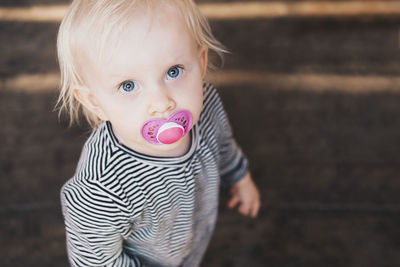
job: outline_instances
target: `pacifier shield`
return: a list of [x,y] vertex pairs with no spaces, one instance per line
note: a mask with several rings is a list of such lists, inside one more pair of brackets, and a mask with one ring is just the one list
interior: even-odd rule
[[171,144],[176,142],[179,140],[189,131],[192,124],[192,117],[189,111],[181,110],[173,114],[167,119],[154,119],[148,121],[143,125],[141,133],[143,138],[148,142],[152,144]]

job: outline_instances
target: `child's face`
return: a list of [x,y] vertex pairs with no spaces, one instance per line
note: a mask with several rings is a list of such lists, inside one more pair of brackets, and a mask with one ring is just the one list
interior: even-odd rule
[[134,19],[128,25],[120,37],[118,47],[105,46],[105,51],[112,51],[109,61],[93,61],[93,55],[82,56],[81,62],[84,69],[84,75],[87,87],[75,90],[75,94],[80,101],[100,118],[111,122],[115,134],[120,142],[139,152],[157,156],[165,156],[174,151],[182,151],[182,146],[187,146],[189,135],[172,144],[154,145],[145,141],[141,135],[141,128],[146,121],[157,118],[167,118],[177,110],[187,110],[193,115],[193,124],[197,123],[202,107],[203,95],[202,85],[207,63],[207,49],[198,47],[189,33],[179,12],[171,7],[163,6],[149,14],[144,7],[139,7],[132,16]]

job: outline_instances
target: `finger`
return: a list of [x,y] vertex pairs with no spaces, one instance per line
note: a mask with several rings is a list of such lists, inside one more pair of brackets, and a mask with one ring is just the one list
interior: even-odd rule
[[259,210],[260,206],[260,202],[258,199],[253,205],[251,213],[251,215],[253,218],[257,217]]
[[234,195],[230,200],[228,203],[228,207],[232,209],[233,208],[238,204],[240,200],[238,196]]
[[250,206],[248,204],[244,203],[240,205],[239,210],[240,213],[245,216],[248,216],[250,211]]

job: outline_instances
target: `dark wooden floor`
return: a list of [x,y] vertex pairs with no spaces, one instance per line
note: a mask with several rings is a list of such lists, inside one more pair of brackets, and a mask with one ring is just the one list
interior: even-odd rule
[[[276,266],[283,267],[336,266],[363,267],[400,266],[400,158],[400,92],[350,93],[334,89],[318,93],[300,89],[281,89],[278,82],[275,87],[227,85],[219,88],[238,140],[251,161],[251,169],[262,194],[262,207],[258,220],[245,218],[225,207],[228,199],[226,189],[221,192],[220,214],[216,230],[202,266]],[[55,92],[40,93],[0,91],[0,266],[68,266],[66,253],[63,221],[61,216],[58,196],[61,185],[73,174],[81,147],[87,136],[86,129],[75,127],[69,129],[59,122],[53,108],[57,96]],[[355,17],[284,18],[224,21],[211,21],[215,34],[230,50],[224,69],[291,74],[304,73],[393,77],[400,74],[399,26],[400,17],[390,16]],[[0,22],[0,77],[3,81],[21,74],[57,72],[55,49],[57,24],[48,23]],[[29,4],[33,1],[3,1],[0,5],[7,6]],[[63,1],[40,1],[44,3],[54,3]]]

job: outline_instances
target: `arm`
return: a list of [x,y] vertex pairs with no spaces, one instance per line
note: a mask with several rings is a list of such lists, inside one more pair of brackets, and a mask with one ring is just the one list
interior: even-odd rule
[[133,258],[124,253],[122,248],[123,234],[129,230],[129,224],[124,222],[125,220],[114,203],[93,184],[86,187],[77,187],[69,186],[68,188],[64,187],[61,193],[61,199],[66,229],[66,234],[68,254],[71,266],[119,266],[123,267],[134,266],[142,266],[138,258]]
[[221,100],[216,90],[214,89],[215,108],[217,125],[217,132],[219,148],[219,167],[221,178],[221,182],[222,186],[227,187],[231,186],[243,178],[248,171],[249,165],[247,157],[244,154],[234,138],[232,128]]
[[253,217],[253,218],[257,216],[260,206],[260,195],[256,185],[255,184],[248,169],[248,160],[234,139],[230,123],[219,97],[218,95],[216,103],[219,111],[218,114],[221,132],[220,139],[220,151],[221,159],[220,165],[221,177],[223,185],[231,186],[230,192],[232,196],[228,204],[228,208],[233,208],[240,203],[239,212],[245,216],[249,215]]

